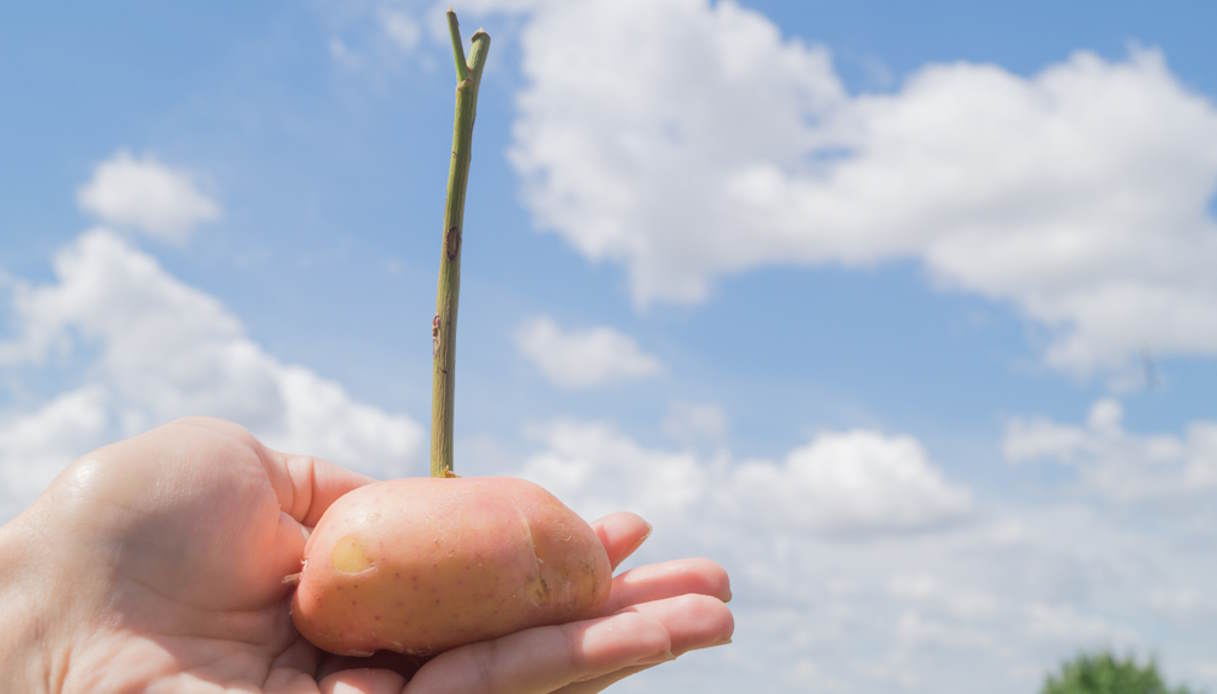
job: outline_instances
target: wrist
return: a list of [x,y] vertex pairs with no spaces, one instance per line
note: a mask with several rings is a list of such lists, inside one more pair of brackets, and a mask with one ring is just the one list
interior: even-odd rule
[[59,651],[54,644],[54,634],[59,630],[51,614],[55,601],[47,577],[41,575],[41,569],[45,566],[32,533],[22,517],[0,526],[0,680],[13,687],[13,691],[50,692],[57,688],[54,683],[62,680],[61,671],[66,659],[55,656]]

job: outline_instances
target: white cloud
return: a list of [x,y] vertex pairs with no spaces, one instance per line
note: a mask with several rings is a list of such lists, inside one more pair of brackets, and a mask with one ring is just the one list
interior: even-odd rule
[[1101,644],[1107,647],[1114,647],[1124,650],[1132,646],[1141,645],[1140,639],[1134,630],[1124,625],[1114,624],[1103,618],[1079,614],[1075,608],[1069,605],[1041,604],[1032,604],[1028,609],[1026,626],[1033,635],[1050,640],[1055,640],[1070,648],[1077,648],[1079,644]]
[[1149,595],[1149,606],[1162,615],[1179,622],[1196,621],[1206,622],[1217,615],[1217,598],[1209,591],[1201,591],[1194,588],[1164,588],[1160,587],[1152,590]]
[[688,444],[705,441],[719,446],[725,441],[728,431],[728,418],[722,407],[713,403],[672,402],[662,424],[665,435],[679,443]]
[[[1161,641],[1158,618],[1201,631],[1208,627],[1184,614],[1209,603],[1200,599],[1217,566],[1210,553],[1179,551],[1176,515],[1157,518],[1151,533],[1138,518],[1106,514],[1100,509],[983,504],[959,483],[948,480],[915,439],[874,432],[823,432],[776,463],[647,447],[604,422],[560,420],[531,428],[535,451],[519,464],[521,475],[540,481],[587,517],[624,507],[638,510],[655,522],[656,532],[641,553],[640,562],[699,554],[718,558],[731,570],[740,638],[728,651],[688,656],[646,678],[623,684],[622,691],[685,690],[713,680],[728,690],[759,681],[774,690],[803,691],[815,683],[862,694],[899,689],[975,692],[974,672],[997,673],[996,694],[1027,690],[1054,664],[1080,645],[1125,644],[1162,651],[1168,673],[1179,663],[1205,663],[1206,632],[1184,641]],[[382,475],[403,473],[398,461],[416,453],[422,432],[409,419],[357,402],[338,385],[300,367],[284,365],[246,337],[241,322],[211,297],[179,282],[155,262],[107,231],[85,233],[56,257],[53,281],[39,287],[18,283],[11,312],[15,336],[2,346],[7,365],[86,359],[85,382],[26,415],[0,416],[0,513],[12,514],[72,457],[123,432],[202,407],[255,422],[254,431],[276,446],[320,453]],[[1123,432],[1118,405],[1103,401],[1079,430]],[[1202,548],[1212,534],[1210,522],[1188,530]],[[125,351],[141,355],[142,375]],[[1025,448],[1057,454],[1061,447]]]
[[[1196,205],[1210,106],[1194,102],[1150,52],[1110,63],[1082,54],[1030,78],[971,64],[936,66],[918,73],[897,94],[851,98],[841,88],[823,50],[784,40],[766,20],[729,2],[557,3],[528,21],[523,54],[534,85],[521,99],[517,160],[530,176],[530,203],[537,214],[589,257],[623,263],[639,300],[698,300],[720,276],[782,261],[866,263],[899,257],[919,259],[942,284],[1011,303],[1053,331],[1053,364],[1081,370],[1117,361],[1143,348],[1158,352],[1211,353],[1211,223]],[[1213,687],[1213,513],[1199,511],[1209,487],[1217,428],[1194,421],[1181,434],[1131,433],[1118,402],[1101,400],[1081,424],[1026,417],[1010,423],[1003,445],[1010,460],[1046,459],[1075,467],[1085,483],[1114,499],[1152,498],[1173,502],[1163,513],[1086,498],[1001,501],[947,477],[915,439],[880,432],[827,432],[770,462],[649,447],[605,423],[565,420],[533,427],[536,449],[518,467],[586,515],[634,507],[657,523],[640,561],[703,553],[728,565],[735,590],[738,641],[731,648],[693,655],[619,687],[624,691],[1032,692],[1044,672],[1081,646],[1131,645],[1161,654],[1166,673],[1185,672]],[[190,408],[247,418],[271,443],[363,462],[373,473],[401,474],[394,466],[422,437],[411,420],[357,402],[336,383],[279,361],[253,342],[235,316],[207,294],[181,284],[150,258],[105,232],[89,233],[59,255],[54,281],[44,286],[17,285],[13,313],[16,338],[0,344],[0,365],[86,360],[85,381],[28,415],[0,417],[0,485],[25,499],[55,468],[115,429],[134,430]],[[672,431],[716,429],[712,417],[674,410]],[[359,48],[370,62],[397,51],[374,23],[367,27],[385,46]],[[572,98],[565,104],[546,85],[563,78]],[[578,18],[597,21],[596,31],[567,33]],[[1187,228],[1200,240],[1180,264]],[[1151,142],[1138,122],[1159,118]],[[143,354],[147,373],[136,373],[131,354]]]
[[[640,562],[703,554],[725,563],[732,577],[738,638],[729,651],[684,659],[647,677],[621,684],[622,691],[691,690],[710,682],[727,691],[759,683],[774,691],[806,691],[813,686],[854,693],[908,691],[972,692],[982,672],[986,691],[1003,694],[1033,690],[1047,671],[1079,649],[1115,645],[1160,653],[1167,673],[1207,657],[1205,636],[1172,638],[1157,620],[1194,607],[1217,566],[1207,551],[1185,552],[1162,538],[1179,537],[1183,517],[1161,517],[1152,533],[1139,518],[1110,514],[1101,508],[1048,504],[1006,505],[978,499],[959,483],[947,481],[915,439],[872,432],[824,432],[777,463],[740,462],[725,454],[709,457],[645,446],[606,423],[559,420],[529,429],[539,449],[524,459],[519,475],[540,482],[587,518],[622,508],[638,511],[655,523],[655,533],[641,551]],[[1145,587],[1163,585],[1164,570],[1174,577],[1154,594]],[[1102,408],[1099,420],[1110,423],[1110,408]],[[1211,524],[1198,532],[1211,539]]]
[[[55,282],[45,285],[18,285],[13,295],[14,337],[0,344],[0,366],[18,366],[68,358],[86,358],[86,384],[72,395],[63,396],[37,414],[7,427],[0,450],[22,450],[31,465],[6,469],[6,474],[29,475],[22,494],[39,487],[48,476],[96,443],[98,411],[113,417],[121,431],[103,427],[102,435],[128,434],[183,415],[214,415],[240,422],[273,446],[323,456],[377,475],[404,475],[404,463],[417,455],[422,428],[408,416],[386,412],[353,399],[340,385],[300,366],[283,364],[246,336],[240,321],[212,297],[173,278],[152,257],[133,248],[111,232],[99,229],[86,233],[57,254],[54,263]],[[58,434],[83,420],[88,441]]]
[[636,509],[659,519],[677,517],[693,504],[703,502],[710,471],[691,453],[647,450],[606,423],[561,420],[530,428],[529,437],[544,444],[544,450],[528,458],[519,476],[538,482],[590,519],[617,510],[625,499]]
[[1014,418],[1007,423],[1002,449],[1007,460],[1014,463],[1042,460],[1075,467],[1086,487],[1114,501],[1132,502],[1141,500],[1197,498],[1198,494],[1217,488],[1217,421],[1199,420],[1191,422],[1182,436],[1170,434],[1136,434],[1124,430],[1122,408],[1117,400],[1103,399],[1094,404],[1084,425],[1060,424],[1044,418]]
[[1217,141],[1217,108],[1176,80],[1157,51],[1134,49],[1125,60],[1108,61],[1083,51],[1028,77],[995,66],[961,62],[927,66],[913,73],[894,94],[848,96],[825,50],[782,35],[769,19],[729,1],[543,3],[527,20],[522,36],[525,88],[519,96],[511,158],[525,182],[525,200],[540,226],[558,234],[589,259],[623,263],[635,300],[702,301],[717,277],[777,263],[866,265],[894,258],[919,259],[940,287],[976,293],[1012,306],[1051,333],[1044,357],[1051,365],[1079,373],[1121,366],[1140,352],[1217,356],[1217,226],[1207,209],[1217,178],[1217,150],[1195,144]]
[[0,522],[16,514],[47,486],[63,467],[84,452],[104,443],[109,424],[107,393],[102,386],[88,385],[61,395],[30,414],[0,416]]
[[[705,458],[687,451],[648,448],[607,423],[560,420],[530,427],[528,433],[540,449],[525,459],[517,475],[540,483],[588,519],[622,508],[639,512],[655,524],[655,534],[641,552],[640,561],[666,560],[676,556],[707,555],[724,563],[731,574],[738,634],[748,633],[748,645],[711,659],[688,658],[652,677],[622,684],[623,691],[696,690],[712,680],[726,690],[757,681],[776,691],[804,691],[809,685],[835,681],[846,691],[877,691],[875,675],[850,673],[851,668],[869,667],[875,652],[858,646],[859,640],[873,642],[869,618],[860,626],[858,620],[884,606],[880,619],[895,619],[908,605],[890,599],[885,590],[864,583],[879,574],[875,565],[926,566],[930,559],[906,548],[923,541],[907,531],[923,529],[943,501],[937,487],[924,485],[921,478],[941,479],[915,446],[871,432],[865,436],[823,434],[809,445],[813,466],[833,468],[821,477],[822,489],[791,471],[791,465],[733,462],[726,452]],[[907,627],[895,642],[887,628],[876,640],[901,649],[910,641],[949,641],[960,647],[960,619],[947,615],[945,623],[929,608],[922,621]],[[891,458],[911,456],[916,473],[882,480],[882,471],[909,466],[907,461],[893,464]],[[874,505],[881,498],[893,501],[890,518]],[[897,450],[876,455],[874,443],[892,443]],[[804,509],[827,501],[829,506],[807,514]],[[803,461],[806,452],[795,451],[788,459]],[[947,484],[966,503],[967,493]],[[857,476],[843,470],[857,464]],[[753,474],[758,467],[771,474]],[[949,504],[961,501],[948,494]],[[901,668],[907,679],[913,670]],[[854,647],[839,649],[848,640]],[[847,536],[860,542],[841,542]]]
[[956,586],[946,586],[932,573],[924,571],[913,574],[896,574],[888,580],[887,591],[892,597],[915,604],[929,605],[934,608],[943,610],[952,617],[966,619],[975,619],[993,616],[998,612],[1001,601],[988,591],[963,589]]
[[550,382],[562,388],[588,388],[626,380],[643,378],[660,373],[663,368],[658,359],[643,352],[633,339],[607,326],[596,327],[584,330],[564,330],[548,317],[542,316],[524,322],[517,329],[515,339],[519,352],[537,367]]
[[614,510],[613,504],[627,499],[647,514],[666,516],[687,513],[694,505],[717,516],[729,516],[746,525],[760,525],[774,532],[794,533],[813,532],[831,536],[913,531],[930,528],[961,519],[972,510],[972,495],[965,487],[947,482],[916,440],[907,436],[892,437],[866,430],[821,433],[805,446],[793,450],[782,464],[760,461],[730,462],[723,453],[705,461],[690,452],[648,450],[606,423],[560,420],[531,428],[530,436],[546,445],[544,451],[528,459],[521,474],[540,483],[590,516]]
[[377,12],[381,27],[387,37],[391,39],[398,48],[404,51],[411,51],[417,46],[421,37],[421,29],[418,23],[414,18],[404,11],[383,7]]
[[77,202],[83,210],[114,226],[131,228],[161,239],[180,242],[187,238],[198,224],[219,218],[221,211],[219,204],[200,191],[188,173],[162,164],[150,156],[137,159],[128,152],[120,150],[110,158],[97,165],[90,180],[77,191]]
[[[896,635],[900,641],[913,646],[926,646],[958,649],[962,647],[985,647],[990,645],[996,637],[992,634],[973,629],[961,628],[959,624],[946,621],[938,621],[927,617],[916,609],[908,609],[902,613],[894,626]],[[907,686],[914,686],[919,682],[918,678],[909,679]],[[908,668],[903,668],[900,673],[910,675]]]
[[731,473],[732,497],[749,506],[749,516],[760,514],[770,519],[771,526],[792,530],[806,529],[849,534],[922,529],[958,519],[973,510],[970,491],[946,481],[939,470],[930,464],[924,448],[909,436],[890,437],[873,431],[858,430],[820,434],[809,444],[790,453],[782,465],[765,462],[745,462]]

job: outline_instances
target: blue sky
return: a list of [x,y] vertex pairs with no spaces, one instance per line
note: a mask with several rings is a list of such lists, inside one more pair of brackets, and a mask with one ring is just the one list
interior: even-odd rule
[[[1206,435],[1216,415],[1217,291],[1204,262],[1217,258],[1213,200],[1217,187],[1217,83],[1208,33],[1217,11],[1196,2],[1152,8],[1105,4],[713,3],[677,0],[646,5],[479,1],[458,9],[467,31],[482,23],[494,38],[480,99],[466,226],[458,355],[457,438],[472,471],[530,475],[566,491],[576,508],[636,507],[682,529],[653,551],[720,555],[740,584],[741,657],[754,658],[799,615],[807,639],[755,666],[779,687],[882,691],[929,686],[936,662],[959,666],[979,635],[1024,630],[1012,653],[991,649],[978,661],[1007,671],[1012,692],[1081,644],[1115,644],[1157,653],[1191,682],[1217,684],[1217,665],[1188,644],[1216,636],[1187,620],[1217,606],[1195,592],[1214,576],[1212,563],[1189,567],[1194,584],[1141,573],[1116,584],[1150,597],[1142,610],[1103,600],[1097,568],[1208,540],[1217,446]],[[0,26],[0,153],[0,459],[31,455],[51,471],[92,445],[186,411],[236,418],[267,439],[303,446],[382,475],[422,474],[429,404],[430,328],[452,113],[451,65],[432,4],[364,2],[206,8],[150,3],[6,7]],[[768,559],[753,558],[729,531],[710,539],[691,531],[701,520],[766,515],[715,487],[749,488],[764,500],[778,472],[806,480],[804,503],[844,498],[833,513],[768,515],[758,532],[775,539]],[[1031,540],[1009,558],[1054,579],[998,587],[960,546],[1014,524]],[[604,482],[632,467],[603,457],[606,450],[669,464],[702,492],[679,504]],[[1047,519],[1062,519],[1067,534],[1112,533],[1112,554],[1091,564],[1054,547]],[[128,269],[153,258],[156,281],[116,290],[89,269]],[[139,308],[175,286],[209,306],[197,316]],[[726,656],[708,655],[668,676],[673,684],[717,672],[750,672]],[[196,354],[163,333],[141,342],[121,329],[130,320],[207,342]],[[883,543],[923,548],[946,569],[907,566]],[[816,597],[845,584],[839,606],[853,616],[837,627]],[[982,616],[932,603],[937,595],[973,596]],[[974,691],[977,682],[960,666],[937,691]],[[37,480],[10,481],[9,514],[37,488]],[[354,427],[342,445],[308,433],[317,426]],[[28,434],[86,417],[77,437]],[[140,186],[166,179],[180,184],[158,204]],[[122,350],[144,353],[151,373],[135,376]],[[877,626],[892,619],[908,626],[907,644]],[[547,371],[524,345],[566,361]],[[1143,548],[1134,537],[1150,526],[1165,543]],[[866,610],[868,590],[882,591],[888,611]],[[574,481],[552,477],[557,460],[581,471]],[[52,259],[67,252],[81,262],[56,275]],[[870,487],[850,497],[852,464]],[[858,648],[826,644],[855,628]],[[782,599],[749,602],[747,587]],[[807,593],[788,587],[809,570]],[[199,382],[227,383],[220,397]],[[101,175],[115,162],[129,177]]]

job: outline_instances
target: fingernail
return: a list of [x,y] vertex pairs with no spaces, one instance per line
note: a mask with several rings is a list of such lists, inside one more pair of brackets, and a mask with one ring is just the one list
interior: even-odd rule
[[695,646],[692,650],[697,650],[714,648],[728,645],[733,643],[733,639],[729,637],[726,639],[703,645]]
[[656,665],[674,660],[676,656],[671,651],[667,651],[660,654],[648,657],[635,662],[635,665],[642,666]]
[[646,525],[646,530],[636,541],[630,549],[629,553],[631,554],[635,551],[648,539],[652,532],[653,526],[648,522],[644,520],[644,524]]

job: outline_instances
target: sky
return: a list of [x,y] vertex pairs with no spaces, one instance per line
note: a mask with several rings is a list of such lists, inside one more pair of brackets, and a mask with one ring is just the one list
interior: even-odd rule
[[[657,528],[636,562],[706,554],[731,572],[737,628],[732,646],[692,655],[621,685],[620,691],[1031,692],[1060,661],[1087,647],[1156,657],[1171,680],[1217,690],[1217,600],[1206,587],[1217,581],[1217,368],[1217,81],[1210,33],[1217,11],[1204,3],[918,3],[472,0],[456,4],[466,32],[483,25],[493,38],[480,95],[464,237],[456,404],[456,470],[468,475],[513,474],[540,482],[588,518],[619,508],[642,512]],[[63,467],[88,450],[188,413],[234,419],[271,445],[326,457],[383,478],[426,474],[433,314],[455,82],[441,4],[354,1],[211,6],[144,2],[8,5],[0,17],[0,520],[17,514]]]

